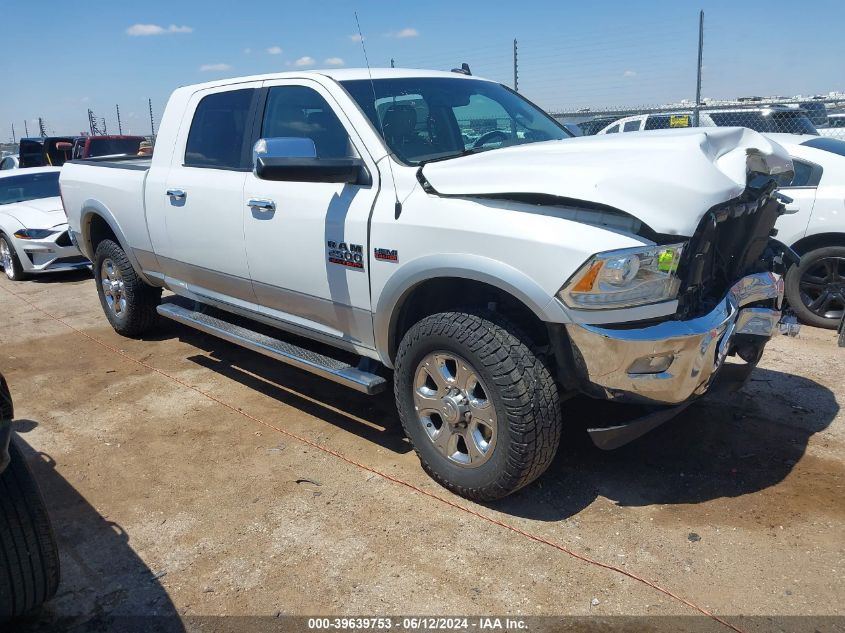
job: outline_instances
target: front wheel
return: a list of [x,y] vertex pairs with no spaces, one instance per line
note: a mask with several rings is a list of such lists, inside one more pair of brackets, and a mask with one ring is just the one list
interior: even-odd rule
[[94,273],[101,305],[112,327],[120,334],[131,337],[140,336],[154,327],[158,317],[156,309],[160,302],[162,288],[154,288],[145,283],[136,273],[122,248],[116,243],[108,239],[100,242],[96,249],[94,260]]
[[789,304],[801,321],[809,325],[830,329],[836,329],[845,313],[845,247],[833,246],[812,250],[801,256],[800,264],[791,268],[786,277],[786,294]]
[[397,404],[403,427],[426,471],[441,485],[467,498],[482,501],[499,499],[527,485],[546,470],[557,451],[562,429],[561,410],[557,386],[547,366],[532,348],[531,341],[512,326],[491,313],[450,312],[432,315],[412,326],[401,342],[396,358],[394,379]]
[[18,257],[16,252],[9,239],[6,235],[0,234],[0,266],[2,266],[7,278],[13,281],[21,281],[26,278],[26,274]]

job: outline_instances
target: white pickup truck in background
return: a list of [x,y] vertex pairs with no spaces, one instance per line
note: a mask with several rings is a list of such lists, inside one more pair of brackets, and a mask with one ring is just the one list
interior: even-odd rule
[[[651,134],[575,138],[530,102],[502,85],[462,74],[390,69],[275,74],[220,81],[177,89],[169,100],[151,159],[73,161],[64,167],[59,181],[74,240],[92,261],[103,308],[114,329],[128,336],[143,335],[161,315],[370,394],[383,389],[391,372],[401,422],[426,471],[451,490],[477,500],[501,498],[537,478],[551,462],[567,423],[563,397],[580,392],[599,398],[663,405],[670,414],[709,390],[717,377],[747,378],[780,320],[783,271],[791,252],[769,237],[782,210],[774,180],[793,170],[784,148],[751,131],[739,128],[672,130]],[[609,449],[639,436],[657,423],[652,419],[590,432],[596,444]],[[162,287],[176,294],[161,302]]]

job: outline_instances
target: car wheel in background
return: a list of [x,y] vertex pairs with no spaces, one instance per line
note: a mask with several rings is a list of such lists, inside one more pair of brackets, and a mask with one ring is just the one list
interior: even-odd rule
[[100,242],[96,249],[94,260],[94,273],[101,305],[112,327],[120,334],[132,337],[141,335],[153,328],[157,322],[158,316],[156,309],[160,302],[162,290],[148,285],[138,276],[121,247],[113,241],[107,239]]
[[23,269],[16,252],[9,239],[6,235],[0,233],[0,263],[7,277],[13,281],[19,281],[24,280],[27,276]]
[[530,340],[511,325],[492,313],[449,312],[432,315],[415,324],[404,336],[397,354],[394,379],[397,405],[403,426],[424,468],[438,483],[462,496],[479,501],[499,499],[527,485],[546,470],[557,451],[562,430],[562,417],[557,385],[548,367],[533,349]]
[[43,498],[31,471],[13,437],[9,447],[10,463],[0,476],[0,559],[3,570],[0,574],[0,621],[29,613],[54,596],[59,585],[60,565],[57,544]]
[[831,246],[810,251],[802,255],[800,264],[791,268],[786,277],[786,296],[791,307],[803,323],[818,327],[832,329],[837,328],[845,312],[845,247]]

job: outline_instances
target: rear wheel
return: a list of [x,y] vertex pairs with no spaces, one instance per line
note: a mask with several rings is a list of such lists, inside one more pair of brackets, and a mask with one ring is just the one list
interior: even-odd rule
[[138,276],[121,247],[116,243],[108,239],[100,242],[97,247],[94,260],[95,278],[101,305],[110,323],[117,332],[125,336],[140,336],[154,327],[157,322],[158,315],[156,309],[160,302],[162,290],[148,285]]
[[449,312],[427,317],[411,327],[400,344],[395,365],[395,389],[397,405],[404,429],[419,457],[423,468],[440,484],[458,494],[474,500],[492,500],[501,498],[530,483],[547,469],[558,449],[562,428],[561,411],[557,386],[548,368],[534,350],[528,337],[493,313]]
[[786,279],[786,295],[790,305],[802,322],[813,326],[831,329],[836,329],[845,313],[845,247],[833,246],[813,250],[802,255],[800,264],[791,268]]
[[20,281],[26,279],[27,276],[18,257],[16,252],[9,239],[6,235],[0,233],[0,266],[2,266],[7,278],[13,281]]
[[0,620],[23,615],[37,608],[54,596],[58,587],[60,570],[57,545],[43,498],[32,474],[13,438],[9,448],[11,461],[0,477]]

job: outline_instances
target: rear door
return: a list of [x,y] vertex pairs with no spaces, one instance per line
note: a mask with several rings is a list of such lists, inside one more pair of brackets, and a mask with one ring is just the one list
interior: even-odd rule
[[786,204],[787,213],[778,219],[776,225],[778,232],[777,239],[791,246],[805,236],[812,214],[815,205],[817,190],[822,174],[822,169],[819,165],[793,157],[794,177],[788,185],[779,188],[782,193],[793,201]]
[[255,297],[252,288],[243,235],[243,186],[249,169],[253,117],[260,86],[259,81],[198,91],[190,98],[177,137],[169,171],[165,180],[149,181],[146,192],[147,209],[155,208],[152,215],[165,218],[167,240],[156,247],[159,263],[170,284],[176,287],[183,287],[196,294],[249,308],[255,308]]
[[[368,221],[378,188],[378,171],[351,123],[329,92],[317,82],[306,80],[273,80],[265,82],[266,94],[262,109],[259,136],[263,138],[304,138],[313,140],[318,158],[360,157],[364,160],[372,182],[365,185],[321,182],[271,181],[259,179],[251,170],[247,175],[241,207],[249,266],[261,311],[273,318],[330,338],[344,340],[352,346],[373,347],[373,336],[368,267]],[[250,205],[251,200],[273,205],[271,210]]]

